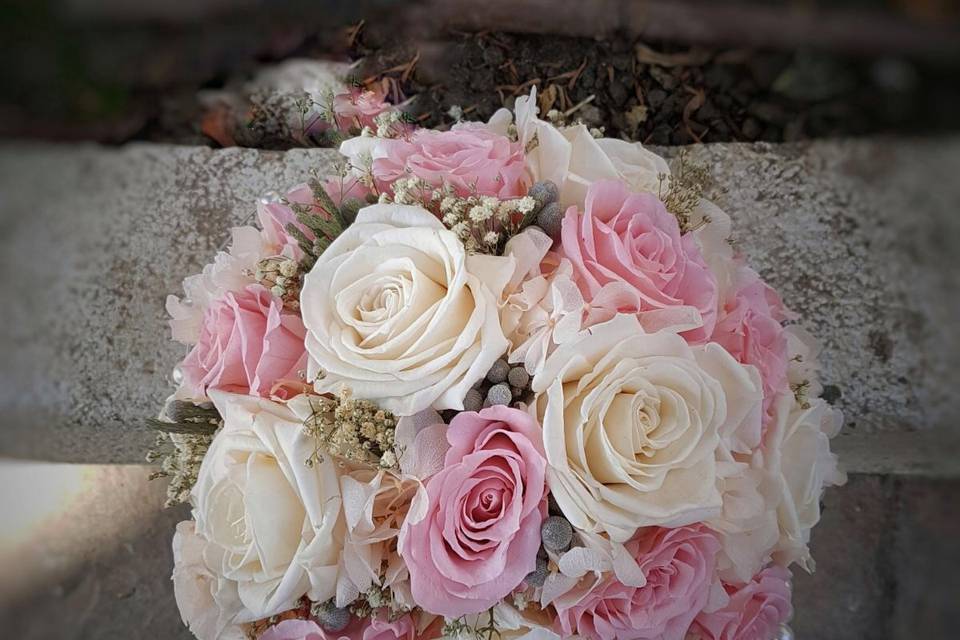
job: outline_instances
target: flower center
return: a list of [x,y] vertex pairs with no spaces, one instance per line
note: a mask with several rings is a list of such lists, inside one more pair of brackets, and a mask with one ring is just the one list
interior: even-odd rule
[[396,275],[392,275],[378,282],[364,292],[359,301],[357,308],[358,320],[369,323],[381,323],[394,316],[404,307],[406,300],[406,289],[410,283],[408,279]]

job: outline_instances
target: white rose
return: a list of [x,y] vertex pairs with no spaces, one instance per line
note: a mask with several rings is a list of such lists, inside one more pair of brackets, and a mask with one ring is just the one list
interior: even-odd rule
[[582,330],[582,322],[586,306],[579,288],[573,280],[573,269],[569,261],[548,253],[552,242],[548,236],[534,226],[512,237],[505,246],[504,254],[515,258],[518,266],[501,302],[501,323],[510,345],[509,363],[522,363],[532,376],[540,371],[547,356],[557,344],[573,339]]
[[808,400],[806,409],[787,394],[776,406],[777,414],[766,446],[771,452],[772,469],[778,474],[780,497],[778,512],[780,539],[774,553],[774,560],[785,566],[796,561],[809,571],[815,566],[808,550],[811,530],[820,520],[820,500],[824,489],[828,486],[843,485],[847,476],[839,469],[837,456],[830,451],[830,439],[838,433],[842,425],[842,414],[819,398]]
[[236,585],[211,571],[204,561],[204,552],[208,544],[206,540],[196,534],[194,521],[185,521],[178,524],[173,539],[174,570],[172,576],[175,597],[183,622],[199,640],[246,640],[247,636],[239,623],[251,620],[249,613],[244,610],[237,595]]
[[419,207],[383,204],[362,208],[355,222],[327,248],[305,279],[301,297],[302,316],[307,330],[306,347],[309,353],[308,374],[319,392],[333,391],[347,385],[358,398],[371,399],[399,416],[413,415],[431,406],[436,409],[461,409],[464,396],[509,346],[499,322],[498,301],[514,270],[514,259],[487,255],[468,255],[459,239],[428,212]]
[[708,521],[708,525],[717,532],[722,547],[718,557],[718,569],[721,579],[728,583],[746,583],[768,563],[779,538],[777,508],[780,498],[777,479],[765,466],[763,453],[759,451],[745,461],[737,460],[723,452],[722,447],[718,454],[717,470],[722,501],[722,510],[719,516]]
[[339,484],[335,463],[329,458],[308,468],[306,461],[315,451],[315,442],[301,431],[302,422],[285,406],[262,398],[211,391],[211,398],[224,420],[223,428],[214,439],[204,459],[192,494],[197,533],[210,542],[205,552],[206,565],[219,577],[235,582],[239,599],[257,620],[292,608],[305,593],[314,601],[325,601],[334,595],[344,535]]
[[[590,184],[598,180],[611,179],[624,181],[631,191],[658,193],[661,187],[661,175],[670,173],[669,166],[664,159],[644,148],[641,144],[608,138],[595,139],[584,124],[558,128],[537,117],[536,88],[528,96],[518,97],[515,106],[515,116],[518,138],[527,150],[527,164],[534,180],[551,180],[560,187],[560,201],[562,206],[577,205],[583,207],[586,191]],[[509,111],[501,110],[492,117],[488,127],[505,133],[510,120]],[[664,179],[663,190],[669,185]]]
[[590,531],[606,531],[615,542],[629,539],[638,527],[654,525],[676,527],[718,516],[721,504],[714,455],[721,442],[734,441],[741,430],[756,428],[762,394],[757,370],[739,364],[715,343],[692,349],[679,335],[663,332],[646,335],[634,315],[622,315],[592,328],[571,342],[558,346],[533,381],[534,406],[543,426],[550,488],[560,508],[575,527]]
[[[395,602],[409,592],[409,573],[403,560],[396,551],[396,540],[411,503],[419,493],[426,493],[422,483],[416,478],[408,476],[400,477],[383,470],[361,468],[348,471],[340,476],[347,531],[343,555],[343,569],[338,586],[336,605],[342,607],[348,605],[374,585],[389,589]],[[413,605],[413,601],[397,603]]]

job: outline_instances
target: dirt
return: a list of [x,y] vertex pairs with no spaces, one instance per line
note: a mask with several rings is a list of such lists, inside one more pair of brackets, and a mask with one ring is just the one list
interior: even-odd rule
[[[553,108],[604,130],[606,135],[658,145],[757,140],[775,142],[832,136],[846,136],[886,132],[921,133],[956,128],[960,96],[954,81],[956,69],[901,59],[859,59],[821,53],[701,49],[619,39],[610,41],[502,33],[464,34],[447,41],[418,47],[393,42],[368,27],[355,38],[350,52],[360,63],[356,79],[368,85],[384,86],[397,102],[413,97],[410,108],[423,126],[442,127],[452,123],[451,107],[461,109],[466,119],[486,119],[500,106],[510,106],[517,95],[528,94],[533,83],[539,87],[541,114]],[[400,79],[410,62],[416,61],[415,71]]]
[[[354,60],[357,82],[384,88],[393,102],[402,103],[423,126],[443,128],[453,123],[458,112],[466,119],[485,119],[537,85],[543,115],[552,109],[603,130],[605,135],[661,145],[730,141],[780,141],[882,133],[915,134],[957,130],[960,110],[960,60],[916,61],[901,57],[877,59],[842,56],[827,52],[708,49],[662,42],[640,42],[623,37],[608,40],[487,32],[477,34],[451,33],[419,42],[387,20],[369,20],[352,29],[341,29],[347,18],[296,22],[292,16],[271,17],[263,27],[251,17],[181,28],[175,38],[149,24],[129,27],[106,39],[107,27],[79,29],[61,24],[42,11],[23,9],[17,21],[10,21],[4,33],[18,43],[0,77],[0,137],[98,141],[119,144],[133,140],[282,149],[324,142],[290,134],[268,108],[235,90],[256,73],[258,66],[296,57]],[[228,96],[217,108],[210,107],[210,90]]]

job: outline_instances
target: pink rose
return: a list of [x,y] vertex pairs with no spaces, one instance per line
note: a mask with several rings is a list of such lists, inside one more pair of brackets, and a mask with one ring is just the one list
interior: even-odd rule
[[416,628],[413,620],[409,614],[407,614],[392,621],[382,615],[371,618],[370,622],[363,630],[362,640],[414,640],[416,637]]
[[[271,255],[283,255],[299,260],[303,256],[297,240],[288,232],[287,225],[292,223],[310,240],[314,240],[315,234],[297,220],[292,204],[309,205],[312,213],[323,213],[328,219],[333,216],[324,210],[315,199],[312,189],[308,184],[301,184],[289,191],[284,198],[288,202],[258,203],[257,208],[259,221],[262,228],[262,236],[266,245],[265,250]],[[335,176],[327,179],[323,186],[333,202],[338,206],[348,199],[357,199],[364,203],[371,191],[354,176],[339,177]]]
[[367,199],[373,192],[369,187],[365,185],[355,176],[349,174],[343,177],[336,176],[328,178],[324,184],[324,188],[335,204],[339,206],[347,199],[355,199],[361,201],[365,207],[368,204]]
[[444,467],[427,482],[428,503],[424,517],[415,523],[409,517],[401,534],[399,551],[409,569],[413,599],[422,608],[432,613],[454,618],[487,610],[517,587],[535,567],[540,541],[540,527],[546,514],[545,461],[539,424],[526,412],[502,406],[494,406],[479,412],[461,412],[453,419],[447,430],[447,438],[451,446],[445,455]]
[[713,613],[702,613],[698,615],[694,627],[704,640],[770,640],[776,636],[779,626],[788,621],[792,614],[790,572],[782,567],[773,565],[757,574],[750,582],[741,586],[724,585],[730,600],[725,607]]
[[422,179],[435,188],[449,183],[460,196],[477,195],[495,196],[504,199],[524,196],[530,183],[522,147],[508,138],[492,132],[482,125],[463,123],[446,132],[418,128],[406,139],[383,140],[385,157],[376,158],[372,166],[374,177],[385,185],[399,178],[412,175]]
[[262,285],[251,285],[238,292],[227,292],[224,297],[213,302],[204,314],[199,339],[182,364],[185,382],[194,394],[201,397],[211,388],[268,397],[277,382],[298,380],[297,372],[305,366],[305,328],[298,315],[284,311],[280,300]]
[[[281,202],[268,203],[258,202],[257,211],[263,237],[274,255],[285,255],[297,259],[303,257],[297,241],[288,232],[287,225],[291,223],[298,227],[308,238],[313,239],[314,233],[298,222],[291,205]],[[312,190],[307,184],[301,184],[287,193],[285,197],[288,202],[312,206],[314,202]]]
[[592,322],[606,321],[619,312],[636,313],[644,327],[651,331],[670,325],[692,327],[681,334],[690,342],[702,343],[711,335],[716,319],[718,296],[718,284],[708,268],[692,235],[681,236],[677,220],[656,197],[648,193],[634,194],[618,181],[597,181],[588,188],[582,216],[574,206],[567,210],[562,224],[561,251],[573,264],[577,282],[586,299],[607,310],[601,317],[592,318]]
[[755,366],[760,373],[763,386],[763,404],[765,425],[771,416],[771,407],[777,395],[788,390],[787,371],[788,358],[786,333],[781,323],[789,316],[778,294],[761,279],[757,273],[747,267],[740,267],[734,275],[733,292],[722,308],[710,341],[718,343],[741,363]]
[[554,603],[558,613],[555,630],[566,636],[574,634],[594,640],[682,640],[695,617],[706,604],[714,578],[715,560],[720,545],[715,535],[702,525],[670,529],[654,527],[644,529],[624,546],[636,560],[646,579],[646,584],[640,588],[624,585],[612,575],[602,580],[585,593],[572,592]]
[[346,132],[352,128],[361,129],[367,127],[376,128],[375,117],[394,108],[389,103],[385,102],[382,93],[353,87],[350,91],[335,95],[333,99],[333,114],[337,128]]

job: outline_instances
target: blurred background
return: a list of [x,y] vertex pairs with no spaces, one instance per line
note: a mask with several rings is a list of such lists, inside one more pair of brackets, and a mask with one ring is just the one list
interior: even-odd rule
[[848,420],[835,445],[851,480],[824,496],[825,516],[812,537],[818,572],[796,575],[794,631],[800,640],[954,638],[960,625],[960,541],[957,373],[960,362],[960,4],[955,0],[791,0],[716,2],[685,0],[164,0],[8,0],[0,6],[0,291],[4,304],[0,354],[0,638],[187,638],[172,598],[170,538],[187,508],[164,509],[165,485],[142,460],[153,439],[142,420],[155,414],[169,389],[168,372],[183,353],[167,339],[163,299],[223,245],[229,227],[249,219],[256,197],[303,181],[309,169],[329,161],[329,139],[312,128],[305,101],[332,86],[376,88],[423,126],[445,128],[460,119],[485,119],[537,85],[542,113],[552,110],[673,157],[687,145],[714,173],[713,197],[733,215],[743,247],[824,342],[825,398],[843,409]]

